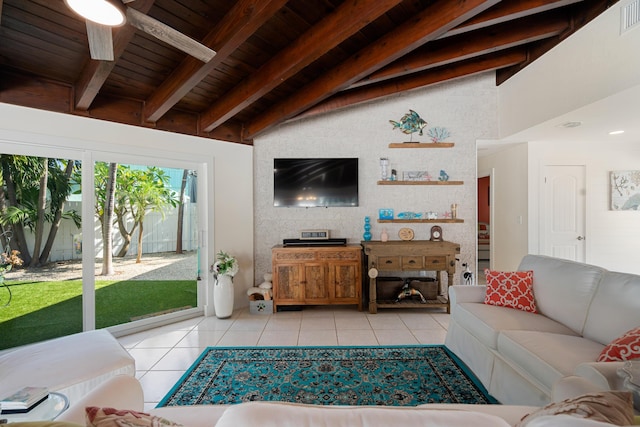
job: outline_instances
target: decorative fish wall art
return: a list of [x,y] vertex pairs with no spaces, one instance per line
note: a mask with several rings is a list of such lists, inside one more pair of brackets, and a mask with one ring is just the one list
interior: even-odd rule
[[420,117],[418,113],[413,110],[409,110],[399,121],[389,120],[389,122],[393,125],[393,129],[398,129],[402,132],[409,135],[413,136],[413,133],[418,132],[421,137],[423,134],[423,128],[427,126],[427,122]]

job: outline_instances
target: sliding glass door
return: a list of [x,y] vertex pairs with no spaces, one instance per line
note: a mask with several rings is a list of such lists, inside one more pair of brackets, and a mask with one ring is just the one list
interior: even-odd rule
[[198,239],[199,235],[198,176],[201,165],[161,158],[149,158],[32,146],[0,143],[0,162],[2,169],[0,192],[0,245],[3,254],[0,266],[0,349],[7,348],[96,328],[111,327],[121,331],[148,326],[168,317],[197,315],[203,303],[199,303],[200,276]]
[[140,164],[95,162],[95,239],[96,281],[95,293],[96,309],[96,327],[101,328],[150,318],[197,307],[198,251],[197,237],[198,217],[196,190],[197,186],[197,172],[193,170],[164,167],[153,164]]
[[51,157],[21,154],[4,151],[0,156],[0,166],[2,170],[2,184],[0,188],[0,245],[2,249],[0,267],[0,350],[82,331],[82,254],[80,249],[81,231],[82,194],[80,187],[74,183],[74,176],[81,172],[82,164],[79,153],[48,153]]

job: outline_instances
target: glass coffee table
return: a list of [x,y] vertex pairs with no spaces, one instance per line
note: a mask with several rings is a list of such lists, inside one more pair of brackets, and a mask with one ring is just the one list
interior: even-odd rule
[[28,412],[24,413],[4,414],[0,412],[0,419],[6,419],[8,423],[17,422],[38,421],[53,420],[68,408],[69,404],[68,398],[63,394],[56,392],[50,392],[48,398]]

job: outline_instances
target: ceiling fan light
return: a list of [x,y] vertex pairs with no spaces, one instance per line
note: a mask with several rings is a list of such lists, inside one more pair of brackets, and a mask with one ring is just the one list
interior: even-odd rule
[[112,26],[122,26],[126,21],[124,7],[119,0],[64,0],[68,7],[76,13],[86,19],[101,25]]

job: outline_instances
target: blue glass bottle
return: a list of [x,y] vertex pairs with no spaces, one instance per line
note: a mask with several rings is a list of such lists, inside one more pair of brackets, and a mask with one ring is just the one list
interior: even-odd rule
[[370,231],[371,230],[370,219],[368,215],[364,219],[364,229],[365,231],[363,235],[363,239],[366,241],[370,241],[372,237],[372,235]]

